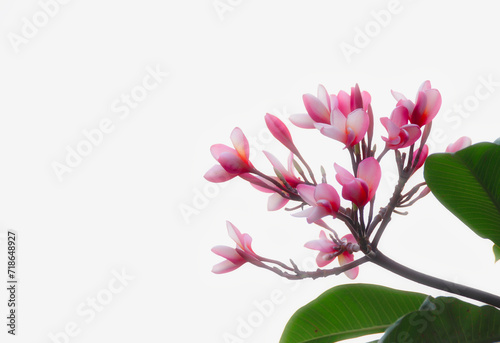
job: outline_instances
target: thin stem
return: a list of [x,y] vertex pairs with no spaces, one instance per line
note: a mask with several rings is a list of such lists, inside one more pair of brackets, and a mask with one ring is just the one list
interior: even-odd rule
[[367,255],[371,257],[371,261],[381,267],[401,276],[424,285],[469,298],[500,308],[500,297],[496,295],[492,294],[460,284],[455,283],[438,278],[419,272],[400,264],[386,256],[377,250],[373,254]]
[[309,165],[308,165],[304,159],[301,155],[302,154],[297,154],[297,156],[299,159],[303,164],[306,168],[315,186],[317,183],[315,179],[314,175]]
[[322,277],[326,277],[332,275],[338,275],[346,271],[356,267],[360,265],[370,261],[369,257],[366,255],[352,262],[346,264],[340,267],[329,269],[319,269],[313,272],[303,271],[299,270],[297,266],[291,261],[293,268],[288,267],[286,269],[296,274],[292,274],[286,271],[284,271],[276,267],[272,267],[264,264],[257,261],[247,261],[259,267],[266,269],[275,273],[280,276],[284,277],[290,280],[299,280],[308,278],[315,279]]

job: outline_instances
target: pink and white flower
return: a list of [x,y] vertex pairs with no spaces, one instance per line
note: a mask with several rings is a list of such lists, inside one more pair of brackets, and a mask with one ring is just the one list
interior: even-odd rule
[[[357,246],[357,242],[352,234],[348,234],[342,237],[338,243],[327,237],[324,231],[320,232],[319,240],[308,241],[305,245],[305,247],[311,249],[320,251],[319,252],[316,259],[317,266],[321,268],[331,263],[337,256],[339,261],[340,267],[350,262],[354,261],[354,256],[352,252],[353,246]],[[359,267],[355,267],[345,272],[345,274],[351,279],[355,279],[359,272]]]
[[311,185],[301,184],[297,185],[297,191],[304,201],[312,207],[292,215],[298,217],[307,217],[307,223],[313,223],[317,222],[324,217],[330,215],[335,219],[340,206],[340,198],[336,190],[331,185],[324,183],[322,183],[315,186]]
[[213,267],[212,272],[218,274],[226,273],[234,270],[251,260],[260,261],[261,258],[252,250],[251,245],[252,239],[247,233],[243,234],[231,223],[228,220],[226,223],[229,236],[236,242],[236,248],[232,248],[225,246],[215,246],[211,251],[220,256],[226,259],[226,260],[217,264]]
[[418,91],[415,103],[409,100],[402,94],[398,92],[392,91],[394,98],[398,101],[397,106],[403,106],[408,110],[410,122],[421,127],[431,122],[437,114],[441,106],[442,101],[440,93],[437,89],[432,89],[430,81],[425,81],[420,87]]
[[317,128],[322,134],[326,136],[344,143],[347,147],[351,147],[359,143],[366,133],[369,125],[369,117],[366,112],[371,100],[371,98],[368,92],[360,92],[358,87],[352,87],[350,96],[345,91],[340,91],[337,96],[333,94],[329,95],[326,89],[323,85],[318,85],[318,97],[311,94],[304,94],[303,100],[308,114],[295,114],[290,117],[290,121],[297,126],[303,128]]
[[343,186],[342,193],[343,198],[352,202],[361,208],[367,204],[373,197],[378,187],[381,177],[381,169],[378,162],[375,158],[372,157],[365,159],[359,163],[356,178],[348,171],[342,167],[334,163],[334,167],[337,173],[336,176],[337,181]]
[[386,143],[387,147],[391,149],[398,149],[407,147],[415,143],[421,135],[421,131],[419,126],[415,124],[408,124],[409,118],[409,114],[408,109],[404,106],[398,106],[393,111],[390,118],[385,117],[380,119],[381,123],[386,129],[388,133],[388,137],[381,137]]
[[236,127],[232,132],[230,137],[234,147],[234,149],[223,144],[216,144],[211,146],[210,150],[213,156],[220,164],[212,167],[204,176],[207,180],[215,183],[228,181],[229,180],[244,173],[251,172],[255,170],[249,159],[249,144],[247,139],[240,128]]

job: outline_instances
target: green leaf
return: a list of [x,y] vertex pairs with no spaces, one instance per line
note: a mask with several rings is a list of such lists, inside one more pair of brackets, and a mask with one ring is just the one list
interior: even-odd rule
[[329,343],[376,333],[383,332],[400,317],[409,312],[418,310],[427,296],[423,294],[402,291],[376,285],[362,284],[349,284],[335,287],[325,292],[317,298],[297,311],[288,322],[281,337],[280,343]]
[[489,143],[478,143],[453,154],[447,153],[432,154],[428,157],[425,164],[424,176],[429,187],[440,202],[470,228],[481,237],[489,239],[500,246],[500,145]]
[[427,342],[425,343],[456,342],[478,343],[497,342],[500,338],[500,310],[488,305],[481,307],[467,303],[452,297],[440,297],[436,298],[428,297],[419,310],[407,314],[401,318],[389,328],[378,342],[380,343],[391,342]]
[[496,263],[499,259],[500,261],[500,246],[496,245],[493,246],[493,250],[495,257],[495,261]]

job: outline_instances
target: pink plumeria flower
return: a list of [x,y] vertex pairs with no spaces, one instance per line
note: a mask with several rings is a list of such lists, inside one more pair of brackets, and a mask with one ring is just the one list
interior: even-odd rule
[[[354,261],[354,256],[351,250],[358,250],[359,248],[353,234],[348,234],[342,237],[338,243],[327,237],[324,231],[321,231],[319,240],[315,240],[307,242],[304,247],[319,251],[316,260],[317,266],[321,268],[331,263],[338,255],[339,265],[342,266],[350,262]],[[355,279],[358,275],[359,271],[359,267],[355,267],[345,272],[345,274],[351,279]]]
[[326,136],[344,143],[347,147],[351,147],[357,144],[365,135],[369,125],[369,118],[366,112],[371,100],[371,98],[368,92],[360,92],[358,87],[352,87],[350,96],[345,91],[340,91],[337,96],[333,94],[329,95],[326,89],[323,85],[318,85],[318,97],[310,94],[304,94],[303,100],[308,114],[295,114],[290,117],[291,122],[297,126],[303,128],[318,128],[320,132]]
[[217,264],[213,267],[212,272],[218,274],[226,273],[234,270],[251,260],[259,261],[260,257],[252,250],[251,245],[252,239],[247,233],[243,234],[231,223],[228,220],[226,223],[229,236],[236,242],[236,248],[232,248],[225,246],[216,246],[212,248],[212,252],[226,259],[226,260]]
[[386,129],[388,133],[388,137],[381,137],[386,143],[387,147],[391,149],[396,149],[405,148],[415,143],[421,135],[421,131],[419,126],[415,124],[408,124],[409,118],[409,114],[408,109],[404,106],[398,106],[393,111],[390,118],[385,117],[380,119],[381,123]]
[[446,148],[446,152],[449,153],[453,153],[463,149],[470,146],[472,143],[471,139],[468,137],[464,136],[460,138],[455,142],[451,144]]
[[299,155],[298,150],[294,144],[290,133],[288,129],[284,123],[280,119],[275,116],[271,114],[267,113],[265,117],[265,121],[268,128],[272,135],[293,153]]
[[337,173],[336,176],[337,181],[343,186],[342,193],[343,198],[353,202],[359,208],[364,207],[374,196],[379,184],[381,177],[381,169],[377,159],[370,157],[365,159],[359,163],[356,178],[348,171],[335,163],[334,166]]
[[297,191],[304,201],[311,206],[311,207],[303,211],[293,214],[293,216],[300,217],[307,217],[307,223],[315,223],[324,217],[330,215],[335,219],[340,206],[340,198],[336,190],[331,185],[324,183],[322,183],[315,186],[303,184],[299,184],[297,187]]
[[236,127],[232,132],[230,137],[234,147],[234,149],[222,144],[216,144],[211,146],[210,150],[213,156],[220,164],[212,167],[204,176],[208,181],[215,182],[224,182],[242,174],[254,171],[255,169],[249,160],[249,144],[247,139],[240,128]]
[[398,101],[397,106],[403,106],[408,110],[410,122],[421,127],[431,122],[437,114],[441,106],[442,101],[440,93],[437,89],[432,89],[430,81],[425,81],[419,88],[415,103],[409,100],[402,94],[398,92],[392,91],[394,98]]

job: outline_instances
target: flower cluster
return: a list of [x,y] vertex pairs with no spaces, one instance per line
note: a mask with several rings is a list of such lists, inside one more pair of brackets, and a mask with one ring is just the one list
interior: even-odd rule
[[[300,210],[292,215],[306,218],[307,223],[317,225],[321,228],[319,239],[305,243],[305,247],[319,251],[316,261],[320,269],[338,257],[340,267],[329,270],[335,274],[343,272],[352,279],[358,275],[358,266],[361,259],[355,260],[353,254],[361,250],[366,256],[375,248],[392,212],[399,213],[396,208],[409,206],[430,192],[426,187],[416,198],[412,198],[425,183],[419,184],[406,194],[401,194],[404,184],[423,164],[429,152],[426,142],[432,122],[441,107],[441,96],[438,90],[432,88],[428,80],[420,86],[414,103],[399,92],[391,92],[397,101],[390,117],[381,117],[380,122],[388,133],[380,138],[385,144],[384,149],[376,157],[376,146],[372,144],[375,126],[370,94],[356,86],[351,88],[350,94],[341,90],[336,94],[329,94],[324,86],[318,86],[317,96],[305,93],[303,100],[306,113],[292,115],[289,120],[298,128],[315,129],[325,136],[341,143],[350,156],[352,172],[337,163],[332,164],[338,184],[327,183],[327,174],[323,167],[321,183],[317,182],[312,169],[298,150],[286,125],[274,115],[266,114],[265,122],[271,134],[289,150],[289,158],[285,164],[269,152],[264,152],[275,174],[270,176],[256,168],[250,161],[248,141],[241,129],[235,128],[230,136],[233,147],[220,144],[213,145],[210,150],[217,163],[204,176],[210,182],[223,182],[238,177],[248,182],[257,190],[271,194],[268,201],[268,210],[275,211],[283,208],[290,202],[295,202],[295,206],[287,210]],[[257,255],[251,248],[251,237],[242,233],[228,221],[228,234],[236,243],[236,248],[217,246],[211,251],[227,259],[214,267],[213,273],[224,273],[234,270],[247,262],[262,267],[289,278],[320,277],[321,270],[314,272],[301,272],[292,261],[292,266]],[[394,195],[387,206],[382,208],[378,214],[374,214],[376,192],[382,176],[380,162],[388,151],[394,151],[400,179]],[[340,238],[327,222],[329,218],[343,222],[350,232]],[[448,148],[446,152],[453,152],[471,144],[467,138],[462,138]],[[335,187],[341,189],[340,196]],[[376,231],[374,239],[371,235]]]

